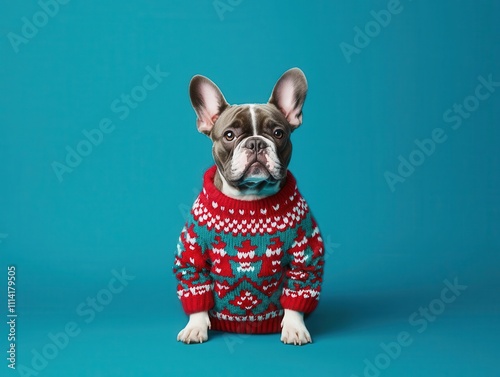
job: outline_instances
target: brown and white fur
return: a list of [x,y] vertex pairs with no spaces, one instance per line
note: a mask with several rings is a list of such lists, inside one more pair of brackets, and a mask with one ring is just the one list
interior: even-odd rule
[[[302,71],[296,67],[284,73],[275,85],[268,103],[260,104],[229,105],[218,87],[207,78],[199,75],[192,78],[190,85],[190,96],[193,107],[197,115],[197,127],[199,131],[209,136],[213,143],[212,153],[217,167],[214,185],[227,196],[241,200],[256,200],[277,193],[285,183],[287,168],[291,158],[292,149],[290,135],[302,122],[302,110],[307,90],[307,81]],[[313,342],[304,322],[303,313],[286,309],[282,323],[281,342],[299,345]],[[190,314],[188,324],[178,333],[177,340],[186,343],[201,343],[207,340],[210,321],[207,311]]]

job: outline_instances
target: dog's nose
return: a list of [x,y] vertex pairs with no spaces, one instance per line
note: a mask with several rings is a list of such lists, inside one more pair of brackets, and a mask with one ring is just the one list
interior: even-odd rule
[[260,138],[256,138],[252,137],[253,138],[250,138],[245,142],[244,147],[253,151],[257,153],[262,150],[266,148],[268,146],[266,142]]

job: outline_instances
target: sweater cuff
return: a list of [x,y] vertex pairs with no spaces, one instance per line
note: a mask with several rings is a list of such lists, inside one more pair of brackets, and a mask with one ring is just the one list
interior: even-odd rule
[[315,309],[318,304],[318,299],[316,298],[290,297],[292,296],[282,295],[280,299],[280,302],[283,308],[300,312],[305,313],[311,313]]
[[194,313],[211,310],[214,305],[213,292],[209,291],[201,295],[189,295],[189,297],[182,297],[181,302],[185,313],[189,315]]

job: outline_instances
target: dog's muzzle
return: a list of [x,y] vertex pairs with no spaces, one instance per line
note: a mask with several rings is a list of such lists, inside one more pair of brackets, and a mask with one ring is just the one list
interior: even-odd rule
[[282,179],[282,165],[276,151],[276,147],[273,143],[262,136],[250,136],[240,142],[235,149],[231,163],[231,168],[230,181],[234,182],[239,188],[256,188],[277,182],[278,180]]

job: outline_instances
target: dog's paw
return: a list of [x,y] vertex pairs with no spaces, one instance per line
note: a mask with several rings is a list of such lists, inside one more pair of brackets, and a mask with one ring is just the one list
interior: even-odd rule
[[308,343],[312,343],[311,337],[304,323],[302,314],[296,311],[285,309],[285,314],[281,324],[282,330],[281,337],[281,341],[286,344],[303,345]]
[[186,344],[197,343],[202,343],[208,340],[208,330],[210,327],[210,321],[207,312],[198,312],[190,315],[188,323],[185,328],[180,331],[177,337],[177,341],[181,341]]

